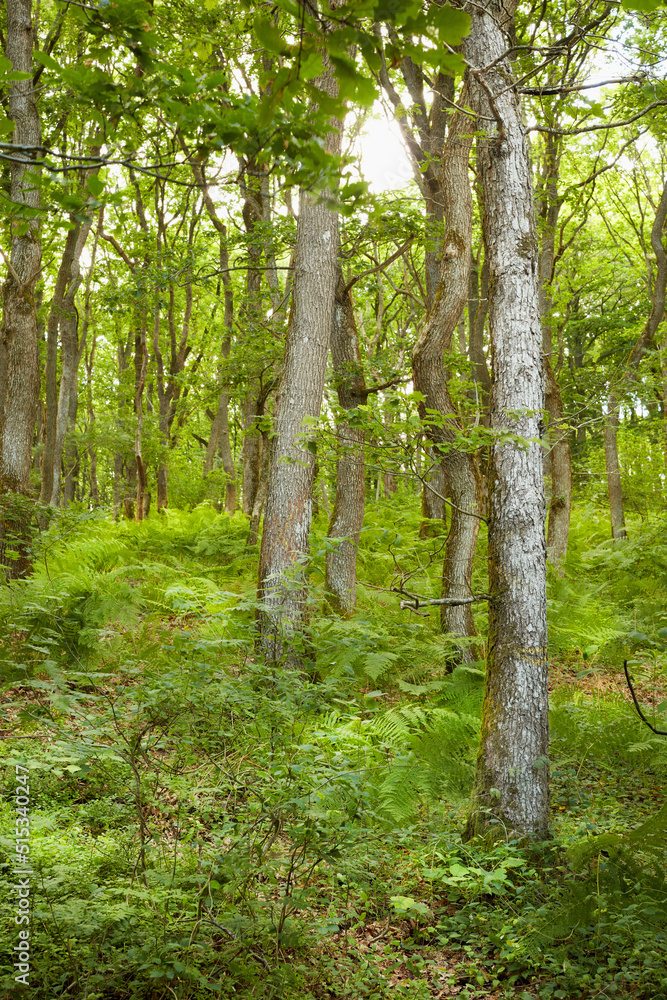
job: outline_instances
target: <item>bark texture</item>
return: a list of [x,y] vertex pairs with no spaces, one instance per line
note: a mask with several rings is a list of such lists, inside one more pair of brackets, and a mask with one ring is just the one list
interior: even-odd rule
[[[445,218],[445,235],[441,266],[441,280],[425,327],[413,351],[412,363],[415,389],[425,396],[419,410],[436,452],[440,452],[448,494],[451,499],[451,519],[443,566],[442,596],[449,598],[470,597],[470,583],[479,527],[479,476],[474,455],[456,448],[462,428],[449,393],[445,369],[445,357],[468,297],[470,273],[472,226],[472,195],[468,178],[468,163],[475,125],[467,114],[456,113],[452,119],[444,156],[441,188]],[[443,630],[458,636],[471,637],[477,634],[470,604],[459,606],[441,606],[441,621]],[[465,663],[482,658],[478,646],[465,644],[460,649],[461,658]],[[428,411],[436,411],[442,419],[437,422],[430,420]]]
[[[489,531],[489,572],[490,576],[489,651],[481,737],[467,835],[485,832],[493,821],[499,825],[501,835],[546,836],[549,819],[548,716],[545,512],[541,446],[535,442],[526,447],[497,443],[493,446]],[[491,427],[498,432],[507,430],[533,440],[540,437],[540,416],[544,402],[538,259],[530,165],[518,94],[512,87],[512,71],[506,53],[516,4],[487,0],[470,8],[472,28],[465,45],[473,107],[483,116],[477,156],[484,200],[485,243],[489,264],[489,315],[492,355]]]
[[[340,540],[335,548],[326,550],[325,586],[328,604],[335,613],[345,616],[350,615],[356,605],[356,570],[358,546],[364,515],[365,493],[364,430],[343,418],[337,426],[336,494],[328,533],[330,538]],[[362,365],[359,338],[350,291],[346,287],[339,264],[331,343],[332,360],[339,404],[347,412],[367,403],[367,394]]]
[[651,313],[641,333],[628,358],[620,379],[611,388],[608,399],[604,438],[605,458],[609,497],[612,538],[617,539],[627,539],[624,512],[624,504],[618,450],[618,434],[620,406],[623,396],[636,376],[641,360],[652,345],[665,312],[667,285],[667,253],[663,244],[663,232],[667,218],[667,182],[663,188],[651,232],[651,245],[656,259],[657,269],[653,292]]
[[[12,223],[10,260],[6,261],[8,273],[3,286],[3,311],[0,335],[0,495],[4,495],[0,528],[0,560],[11,577],[24,575],[29,565],[29,556],[21,541],[27,538],[30,515],[25,501],[13,500],[7,494],[29,494],[33,435],[38,409],[40,385],[38,336],[35,290],[41,267],[42,252],[38,219],[35,214],[40,204],[39,169],[31,160],[31,154],[24,154],[17,149],[10,167],[10,199],[17,207],[17,220]],[[8,88],[9,117],[14,121],[13,143],[18,147],[40,147],[41,130],[32,77],[33,63],[32,0],[6,0],[6,54],[14,72],[27,74],[28,78],[12,82]],[[18,557],[4,557],[12,545],[11,552],[18,551]],[[18,224],[27,219],[27,226]]]
[[[287,660],[297,667],[302,663],[295,635],[305,622],[307,597],[305,573],[312,513],[312,495],[314,455],[307,446],[321,408],[337,283],[338,215],[302,189],[297,229],[291,314],[288,325],[284,363],[275,404],[266,507],[260,554],[258,586],[258,599],[263,605],[258,617],[262,648],[269,661],[275,661],[287,652]],[[315,84],[332,97],[338,85],[325,56],[325,70]],[[333,122],[326,141],[327,151],[340,153],[342,122]]]

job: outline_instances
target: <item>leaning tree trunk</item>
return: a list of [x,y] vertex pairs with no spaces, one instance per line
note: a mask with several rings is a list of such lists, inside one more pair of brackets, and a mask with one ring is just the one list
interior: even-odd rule
[[[325,586],[327,602],[333,611],[341,615],[350,615],[356,604],[356,570],[358,546],[364,516],[365,488],[364,446],[365,438],[364,429],[344,418],[337,425],[336,494],[328,534],[331,539],[338,540],[335,548],[328,548],[326,553]],[[358,332],[350,292],[345,285],[341,268],[339,263],[332,329],[331,352],[339,404],[347,412],[367,403],[367,395],[362,366]]]
[[492,448],[489,533],[489,574],[490,578],[489,651],[481,737],[467,832],[470,837],[496,823],[500,836],[546,836],[549,822],[548,709],[545,512],[540,425],[544,399],[537,246],[529,154],[518,95],[512,84],[512,70],[508,59],[506,33],[511,37],[516,1],[485,0],[471,8],[472,28],[463,48],[469,65],[480,68],[468,73],[473,107],[479,116],[478,157],[484,203],[485,244],[489,261],[489,315],[492,350],[491,427],[496,433],[509,432],[526,439],[526,445],[496,442]]
[[38,410],[40,386],[38,335],[35,289],[40,272],[42,253],[37,213],[40,203],[39,167],[32,161],[32,155],[21,150],[41,147],[41,130],[32,77],[33,32],[31,0],[6,0],[6,53],[15,74],[26,74],[27,78],[11,82],[8,88],[9,117],[14,121],[13,143],[16,147],[10,167],[10,196],[18,215],[27,210],[25,219],[12,225],[10,260],[6,260],[8,272],[3,288],[3,311],[0,335],[0,492],[1,500],[0,543],[0,559],[10,577],[23,576],[29,567],[29,557],[26,545],[30,518],[25,502],[10,497],[29,494],[33,435]]
[[[308,446],[313,424],[319,417],[325,380],[337,278],[338,215],[302,189],[297,227],[292,306],[287,332],[285,356],[275,406],[268,489],[259,563],[258,599],[262,606],[258,616],[262,647],[269,661],[275,661],[287,652],[287,661],[298,668],[302,662],[295,635],[305,623],[307,589],[304,564],[308,554],[312,509],[314,455]],[[340,153],[342,122],[333,122],[326,141],[327,152]],[[316,85],[332,97],[338,91],[332,68],[327,66]]]
[[651,313],[628,359],[622,375],[616,385],[611,388],[608,400],[604,439],[606,468],[609,494],[612,537],[619,540],[627,538],[624,513],[624,506],[618,450],[619,411],[624,392],[636,377],[641,360],[652,345],[665,312],[667,285],[667,253],[662,241],[663,230],[667,219],[667,182],[663,189],[651,232],[651,244],[656,257],[657,269],[652,299]]
[[[419,408],[422,419],[428,420],[430,411],[440,413],[441,420],[428,422],[427,431],[433,442],[436,453],[440,452],[451,505],[451,519],[443,565],[442,596],[448,598],[466,598],[471,596],[471,578],[480,520],[479,502],[479,477],[474,456],[458,447],[462,428],[449,394],[445,369],[445,357],[468,297],[471,255],[472,221],[472,198],[468,177],[468,163],[474,128],[469,116],[457,112],[452,121],[443,159],[442,188],[446,224],[441,269],[441,282],[426,325],[413,351],[412,363],[415,389],[424,396]],[[440,607],[443,630],[461,637],[473,637],[477,635],[470,604]],[[465,662],[481,659],[482,652],[477,646],[466,643],[460,647],[460,658]]]

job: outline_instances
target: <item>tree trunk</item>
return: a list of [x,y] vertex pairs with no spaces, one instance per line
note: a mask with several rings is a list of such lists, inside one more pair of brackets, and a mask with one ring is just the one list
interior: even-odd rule
[[430,460],[431,468],[426,470],[423,479],[421,510],[423,520],[418,534],[422,538],[429,537],[433,532],[429,521],[441,521],[443,526],[446,520],[446,506],[445,499],[447,488],[444,471],[440,457],[431,446],[426,451],[426,456]]
[[77,267],[77,272],[68,289],[63,301],[63,314],[60,320],[61,348],[61,359],[62,363],[55,437],[53,453],[53,479],[52,492],[49,502],[52,507],[59,507],[65,439],[67,434],[72,396],[76,393],[78,340],[77,334],[78,316],[74,300],[80,281]]
[[662,241],[663,230],[667,219],[667,183],[665,183],[651,231],[651,244],[656,258],[657,268],[651,313],[626,363],[623,373],[616,386],[611,387],[608,399],[604,439],[612,537],[619,540],[627,538],[618,450],[618,431],[620,406],[623,394],[635,378],[642,359],[652,345],[665,312],[667,285],[667,253]]
[[[331,331],[337,278],[338,215],[302,190],[297,228],[292,307],[287,333],[284,363],[275,405],[266,508],[260,553],[258,597],[263,606],[258,615],[262,647],[268,661],[275,663],[286,651],[288,662],[300,668],[302,661],[295,635],[305,623],[307,594],[305,572],[311,522],[314,455],[308,447],[313,425],[320,415]],[[335,78],[325,55],[325,70],[316,85],[332,97],[338,91]],[[342,122],[334,122],[326,140],[327,152],[340,153]]]
[[[236,474],[230,440],[228,407],[230,398],[224,389],[219,395],[217,411],[212,426],[205,460],[204,473],[205,477],[212,469],[216,453],[219,449],[225,474],[225,511],[230,514],[234,514],[236,507]],[[221,355],[225,360],[229,357],[231,346],[231,335],[233,323],[233,292],[229,272],[229,260],[226,241],[227,235],[224,225],[220,223],[218,228],[220,232],[220,255],[221,281],[224,288],[224,299],[225,305],[224,324],[225,334],[221,347]]]
[[542,321],[545,382],[545,408],[549,416],[549,440],[551,445],[548,453],[551,479],[547,541],[547,557],[556,567],[561,565],[567,553],[571,508],[572,479],[568,424],[564,418],[561,392],[552,365],[553,336],[552,325],[553,300],[551,288],[555,258],[556,227],[562,202],[557,193],[560,158],[560,138],[547,133],[545,137],[544,174],[541,187],[541,227],[542,240],[539,259],[540,291],[540,309]]
[[[468,297],[471,255],[472,221],[472,198],[468,177],[468,163],[474,128],[469,116],[458,113],[453,116],[443,159],[442,190],[446,224],[441,269],[441,283],[425,327],[414,349],[412,360],[415,389],[424,395],[419,409],[423,420],[428,421],[430,411],[435,411],[443,418],[438,423],[428,422],[427,431],[433,442],[435,452],[440,454],[451,504],[451,523],[446,545],[442,581],[442,596],[452,599],[471,596],[471,578],[480,520],[478,499],[479,479],[474,456],[456,447],[462,428],[449,394],[445,369],[445,357]],[[441,621],[443,630],[465,638],[477,635],[470,604],[458,606],[441,605]],[[460,657],[465,662],[477,660],[483,655],[477,646],[465,644],[460,647]]]
[[484,203],[484,233],[489,263],[489,312],[492,352],[491,428],[497,432],[508,431],[534,442],[523,447],[511,443],[493,444],[489,534],[489,568],[491,600],[489,611],[489,651],[481,735],[467,835],[485,832],[493,822],[502,838],[518,835],[545,837],[549,821],[548,710],[545,513],[540,436],[540,416],[544,402],[538,259],[530,165],[518,94],[512,85],[512,70],[507,55],[506,33],[512,36],[515,0],[503,6],[499,0],[488,0],[471,8],[472,27],[463,49],[470,66],[491,68],[468,73],[472,105],[479,116],[478,158]]
[[261,449],[262,461],[259,478],[259,484],[256,493],[254,506],[251,513],[248,537],[246,543],[246,548],[254,546],[258,542],[261,517],[265,507],[268,487],[269,465],[270,450],[268,436],[265,431],[262,435],[262,445]]
[[0,563],[5,566],[10,577],[24,576],[31,564],[27,546],[31,514],[25,502],[6,495],[29,493],[33,437],[39,402],[40,383],[38,334],[35,289],[41,268],[42,252],[37,211],[40,204],[40,169],[32,160],[33,154],[21,152],[24,147],[41,147],[41,128],[32,79],[33,61],[32,0],[6,0],[6,54],[15,73],[27,74],[28,78],[11,82],[8,87],[9,116],[14,122],[13,142],[15,147],[10,168],[10,197],[20,218],[21,209],[28,211],[27,219],[12,223],[10,260],[6,261],[8,274],[3,286],[3,311],[0,335],[0,496],[3,495],[0,526]]
[[[330,539],[339,540],[334,548],[328,548],[326,554],[325,587],[327,603],[335,613],[349,617],[356,605],[356,570],[358,546],[364,516],[365,488],[364,446],[365,436],[363,429],[342,418],[337,427],[336,493],[328,533]],[[334,373],[339,403],[344,410],[349,411],[367,403],[367,395],[361,360],[358,332],[350,292],[346,289],[341,267],[339,263],[332,329],[331,350]]]

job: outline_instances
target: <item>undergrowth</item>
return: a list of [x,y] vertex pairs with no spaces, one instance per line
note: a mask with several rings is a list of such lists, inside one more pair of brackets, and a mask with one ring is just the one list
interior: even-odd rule
[[[315,657],[306,676],[263,666],[254,648],[254,550],[246,549],[247,522],[203,506],[190,513],[170,512],[137,525],[66,513],[45,533],[34,576],[0,590],[3,774],[0,921],[5,942],[0,987],[8,995],[14,984],[9,953],[16,937],[11,865],[15,764],[29,767],[32,810],[32,993],[37,997],[125,998],[276,997],[600,997],[656,998],[667,994],[664,776],[667,769],[667,742],[642,726],[618,683],[619,659],[632,654],[637,688],[654,722],[666,725],[660,603],[666,586],[660,558],[651,564],[649,550],[661,537],[656,526],[621,550],[596,537],[595,515],[586,513],[576,525],[565,574],[550,580],[549,608],[555,669],[566,673],[551,697],[553,840],[541,845],[463,843],[460,836],[473,775],[484,684],[483,663],[447,672],[455,647],[436,622],[399,611],[394,584],[436,595],[438,538],[418,539],[418,518],[392,516],[389,505],[371,515],[362,542],[360,606],[349,622],[321,614],[321,535],[314,534],[312,638]],[[481,556],[475,574],[482,590],[485,570]]]

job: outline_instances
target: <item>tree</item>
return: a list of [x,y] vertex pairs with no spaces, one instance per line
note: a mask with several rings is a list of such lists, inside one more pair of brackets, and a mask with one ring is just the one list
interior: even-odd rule
[[467,835],[483,832],[494,819],[508,835],[546,836],[549,823],[548,710],[545,517],[540,425],[544,400],[537,244],[529,157],[519,98],[511,84],[512,73],[507,54],[516,6],[489,0],[471,10],[472,26],[465,44],[471,100],[479,119],[478,160],[484,203],[484,239],[489,265],[489,316],[492,350],[491,427],[499,436],[508,432],[524,437],[526,444],[496,440],[493,445],[489,503],[489,577],[491,593],[487,674],[482,720],[482,731]]
[[[29,517],[24,504],[12,503],[11,494],[25,496],[29,495],[33,435],[37,414],[40,383],[35,292],[42,261],[39,214],[40,202],[40,168],[33,152],[41,147],[41,125],[33,84],[33,13],[31,0],[8,0],[6,54],[16,76],[9,86],[9,114],[14,124],[13,143],[15,147],[10,164],[10,198],[14,214],[11,225],[11,250],[9,260],[5,257],[8,273],[3,288],[2,328],[0,336],[0,493],[2,508],[0,561],[7,567],[9,577],[26,573],[29,563],[27,552],[20,542],[26,535]],[[8,547],[11,532],[19,537],[19,551]]]
[[[263,651],[271,662],[283,656],[304,620],[306,610],[305,559],[308,553],[312,506],[312,490],[315,456],[308,446],[312,440],[312,426],[319,418],[332,327],[338,270],[338,216],[326,204],[302,189],[300,193],[291,309],[283,366],[277,393],[273,422],[267,498],[259,566],[258,599],[263,607],[258,616]],[[337,94],[337,83],[332,68],[325,65],[325,70],[315,83],[319,89],[332,98]],[[334,120],[326,138],[326,152],[335,155],[340,153],[342,122]],[[297,651],[293,649],[287,654],[296,665],[301,661]]]

